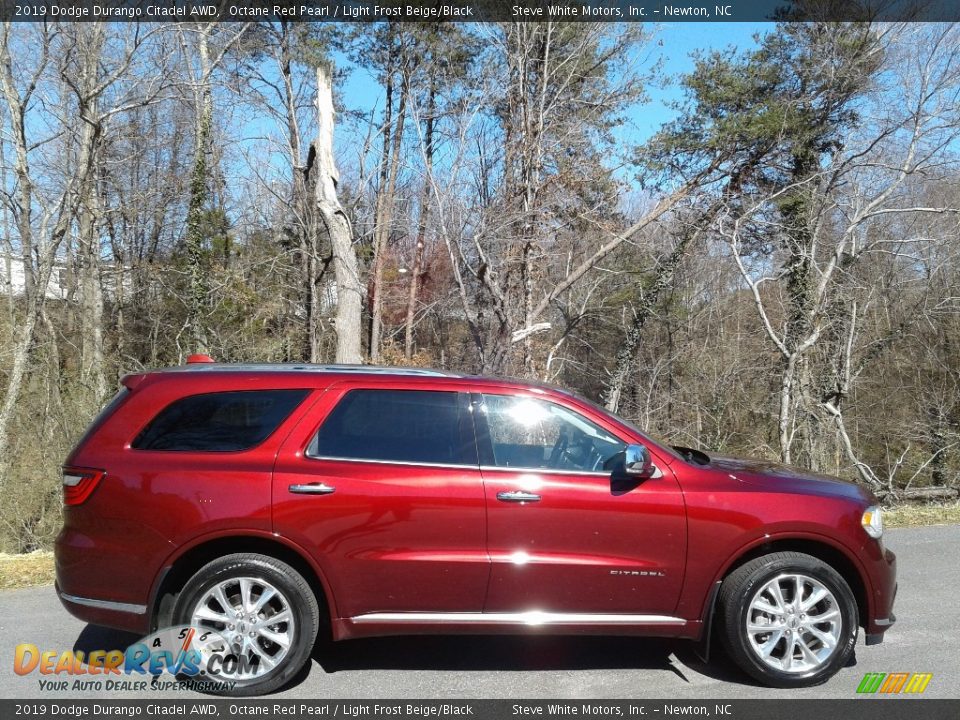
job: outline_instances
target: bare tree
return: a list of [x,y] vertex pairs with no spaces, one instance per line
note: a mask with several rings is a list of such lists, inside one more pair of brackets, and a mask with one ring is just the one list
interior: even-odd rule
[[[811,353],[831,340],[841,354],[850,357],[858,308],[854,297],[845,294],[843,278],[872,253],[900,252],[912,240],[881,231],[876,222],[897,217],[958,212],[951,206],[918,206],[904,199],[902,190],[914,177],[942,173],[941,150],[960,134],[956,107],[947,111],[941,104],[955,95],[960,78],[956,71],[955,44],[948,40],[954,30],[936,30],[919,49],[920,82],[916,94],[897,105],[902,111],[863,129],[858,144],[832,150],[826,164],[810,165],[810,149],[793,147],[794,158],[807,157],[802,166],[797,158],[791,180],[755,197],[720,220],[719,229],[751,295],[767,336],[782,357],[783,369],[780,377],[778,434],[781,456],[788,463],[796,458],[797,439],[802,438],[804,461],[818,468],[824,460],[816,436],[822,412],[832,421],[847,457],[865,481],[877,485],[877,477],[856,455],[847,430],[841,405],[850,392],[849,360],[843,361],[839,382],[818,378]],[[782,269],[777,270],[755,253],[758,225],[767,233],[782,238]],[[852,92],[826,87],[838,109],[855,96]],[[862,51],[869,56],[879,52],[876,36],[868,33]],[[771,205],[780,209],[780,220],[770,218]],[[764,287],[782,287],[782,293],[764,293]],[[845,42],[840,34],[827,41]],[[849,331],[837,332],[846,321]],[[782,296],[786,309],[777,305]]]
[[335,323],[337,338],[336,361],[340,363],[361,363],[361,331],[362,287],[359,279],[356,256],[352,244],[352,234],[349,220],[340,203],[337,194],[338,175],[333,153],[334,121],[334,110],[330,68],[321,64],[317,69],[317,98],[318,132],[316,143],[316,181],[315,188],[317,207],[332,248],[333,263],[337,286],[337,307]]
[[[190,199],[187,216],[185,245],[188,262],[190,294],[188,308],[187,324],[193,350],[199,352],[210,351],[205,312],[209,287],[204,253],[206,244],[203,228],[203,215],[208,198],[209,164],[213,132],[214,104],[212,83],[214,74],[227,54],[241,38],[251,24],[247,23],[224,39],[219,49],[212,47],[213,36],[222,27],[219,22],[200,23],[191,30],[195,43],[198,65],[190,80],[196,113],[194,133],[194,156],[190,187]],[[184,55],[191,57],[184,35]]]
[[[15,154],[13,170],[16,193],[5,193],[5,200],[15,220],[23,264],[25,313],[16,338],[6,394],[0,409],[0,483],[6,479],[8,466],[9,428],[20,394],[38,323],[43,319],[48,291],[58,251],[71,229],[85,200],[89,200],[95,182],[104,123],[112,117],[129,109],[124,97],[119,94],[116,106],[100,107],[100,100],[127,71],[146,39],[157,30],[132,35],[117,58],[107,65],[104,60],[105,27],[98,24],[84,25],[68,33],[58,27],[44,26],[26,31],[36,33],[32,39],[23,36],[20,40],[33,48],[33,71],[29,75],[14,67],[12,46],[15,41],[12,23],[6,23],[0,33],[0,86],[5,100]],[[52,79],[47,75],[54,63],[60,77],[74,94],[74,106],[62,106],[59,119],[62,124],[54,133],[63,132],[74,144],[74,164],[56,181],[32,162],[39,148],[51,138],[29,138],[28,121],[38,94]],[[71,120],[74,112],[81,123],[78,128]]]

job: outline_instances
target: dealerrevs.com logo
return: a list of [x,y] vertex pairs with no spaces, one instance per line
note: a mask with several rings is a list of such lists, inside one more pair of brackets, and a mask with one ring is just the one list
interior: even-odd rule
[[233,654],[227,641],[215,631],[187,626],[180,626],[163,629],[131,645],[124,650],[42,650],[32,643],[17,644],[14,653],[14,672],[21,676],[37,674],[40,691],[140,691],[148,689],[187,689],[203,691],[229,690],[258,669],[249,665],[257,659]]
[[919,673],[898,672],[894,673],[866,673],[855,691],[860,694],[919,694],[924,692],[933,677],[933,673]]

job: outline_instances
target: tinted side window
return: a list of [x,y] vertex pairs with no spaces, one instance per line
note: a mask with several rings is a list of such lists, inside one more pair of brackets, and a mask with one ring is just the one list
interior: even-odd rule
[[477,465],[476,450],[467,396],[458,392],[358,389],[347,393],[325,419],[308,450],[308,455],[320,457],[419,463]]
[[484,395],[484,409],[496,467],[509,467],[600,472],[625,448],[625,443],[581,415],[559,405],[526,397]]
[[249,449],[269,437],[308,394],[308,390],[294,389],[289,390],[241,391],[203,394],[185,397],[169,405],[154,418],[133,442],[132,448],[146,450],[187,451],[237,451]]

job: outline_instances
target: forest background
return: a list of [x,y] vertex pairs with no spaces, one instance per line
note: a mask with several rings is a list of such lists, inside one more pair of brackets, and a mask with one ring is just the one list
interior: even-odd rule
[[[191,352],[207,352],[221,362],[353,362],[420,366],[533,379],[573,389],[680,446],[773,459],[862,482],[890,504],[907,499],[956,500],[960,481],[960,28],[941,24],[786,23],[728,27],[585,23],[315,25],[280,23],[5,24],[0,33],[0,551],[25,552],[49,547],[61,521],[59,465],[125,373],[182,363]],[[686,58],[692,38],[706,37],[701,50]]]

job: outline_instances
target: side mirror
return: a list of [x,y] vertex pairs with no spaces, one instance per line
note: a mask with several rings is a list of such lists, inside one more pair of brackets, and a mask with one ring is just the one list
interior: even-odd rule
[[656,468],[653,463],[648,449],[643,445],[629,444],[624,451],[624,465],[623,470],[626,476],[637,478],[646,479],[651,477],[656,473]]

